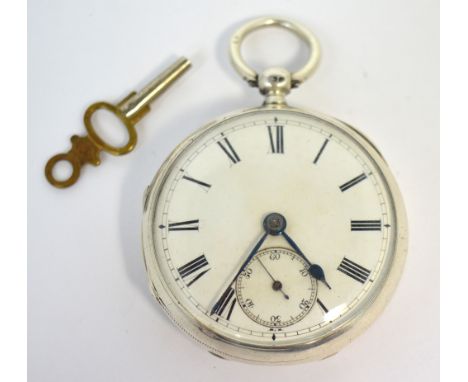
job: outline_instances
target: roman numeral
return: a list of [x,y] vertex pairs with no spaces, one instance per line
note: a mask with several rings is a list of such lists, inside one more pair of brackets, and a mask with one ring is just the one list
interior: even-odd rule
[[211,269],[204,269],[209,265],[204,255],[202,255],[182,266],[177,269],[180,275],[184,279],[189,278],[190,280],[186,285],[189,286],[199,279]]
[[269,136],[272,153],[284,154],[284,150],[283,128],[283,126],[281,125],[276,125],[276,134],[272,132],[272,127],[267,125]]
[[220,141],[216,142],[219,146],[228,157],[231,161],[234,164],[238,163],[241,160],[236,152],[227,138],[224,138],[224,144]]
[[339,187],[342,192],[343,192],[354,186],[363,180],[367,178],[367,175],[363,173],[345,183]]
[[371,271],[344,257],[337,269],[348,276],[361,283],[365,283],[371,272]]
[[323,311],[324,313],[328,313],[328,310],[321,300],[318,298],[316,299],[317,303]]
[[382,226],[381,220],[351,220],[351,231],[380,231]]
[[313,164],[316,164],[318,161],[323,152],[329,141],[329,138],[327,138],[323,143],[316,156],[313,162]]
[[[220,298],[213,307],[211,314],[217,314],[218,316],[222,316],[224,311],[226,310],[227,313],[226,318],[228,321],[230,318],[236,302],[235,292],[233,287],[228,287]],[[229,306],[228,310],[225,309],[228,307]]]
[[193,178],[186,175],[185,175],[181,178],[184,179],[199,185],[206,189],[210,189],[211,187],[211,185],[201,181]]
[[197,218],[196,220],[182,221],[184,222],[169,223],[168,227],[169,231],[190,231],[194,230],[198,231],[199,229],[199,224],[198,226],[199,221]]

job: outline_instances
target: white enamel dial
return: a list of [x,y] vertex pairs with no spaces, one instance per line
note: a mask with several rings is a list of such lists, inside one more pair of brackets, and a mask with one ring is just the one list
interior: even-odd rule
[[[205,330],[239,344],[266,348],[310,343],[347,324],[364,313],[383,286],[393,260],[396,234],[395,207],[383,173],[369,154],[350,134],[323,119],[293,110],[257,109],[218,122],[185,145],[172,160],[157,188],[152,190],[151,224],[151,253],[145,251],[146,261],[156,263],[164,288],[190,319]],[[266,233],[263,224],[266,215],[278,213],[288,221],[285,231],[295,246],[281,234],[275,235]],[[275,278],[282,278],[282,290],[273,290],[271,279],[260,263],[261,259]],[[312,264],[324,272],[322,281],[315,273],[303,274]],[[258,253],[245,265],[250,253],[259,242]],[[279,249],[280,260],[269,259]]]

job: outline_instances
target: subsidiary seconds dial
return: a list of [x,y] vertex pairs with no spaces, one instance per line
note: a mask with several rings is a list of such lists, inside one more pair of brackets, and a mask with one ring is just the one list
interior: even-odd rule
[[282,328],[295,324],[301,320],[308,314],[315,302],[317,294],[317,281],[310,275],[308,270],[309,266],[305,260],[291,250],[280,248],[270,248],[259,252],[247,265],[245,269],[237,278],[236,289],[239,304],[247,316],[259,324],[271,328]]

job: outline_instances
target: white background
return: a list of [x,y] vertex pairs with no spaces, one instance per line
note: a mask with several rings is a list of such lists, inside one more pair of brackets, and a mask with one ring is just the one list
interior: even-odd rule
[[[29,239],[28,291],[29,297],[29,375],[31,381],[176,381],[180,380],[211,381],[316,379],[322,381],[437,381],[439,372],[439,251],[438,74],[439,64],[438,1],[242,1],[232,2],[82,1],[36,1],[29,3],[28,166]],[[172,148],[192,131],[222,113],[262,102],[255,89],[247,88],[230,66],[227,53],[228,40],[233,31],[249,18],[265,15],[276,15],[300,21],[315,32],[322,45],[323,59],[316,74],[288,98],[291,105],[323,111],[361,128],[382,151],[398,179],[406,204],[410,227],[410,249],[405,272],[396,293],[386,311],[368,331],[334,357],[320,362],[284,367],[251,366],[217,359],[198,347],[172,325],[149,295],[140,250],[141,193]],[[138,125],[139,143],[134,153],[119,158],[103,154],[101,167],[84,167],[79,183],[67,190],[54,190],[45,180],[42,169],[50,155],[69,149],[69,136],[83,132],[82,115],[87,105],[98,100],[116,101],[142,85],[179,55],[190,56],[194,68],[152,107],[152,112]],[[248,42],[246,53],[256,65],[289,64],[296,68],[304,57],[301,44],[285,33],[269,31],[256,34]]]

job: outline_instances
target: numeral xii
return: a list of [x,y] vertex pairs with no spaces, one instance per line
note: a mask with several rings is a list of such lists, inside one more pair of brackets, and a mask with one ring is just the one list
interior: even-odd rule
[[284,145],[283,126],[281,125],[276,125],[274,131],[272,127],[273,126],[267,126],[272,153],[283,154],[284,152]]

